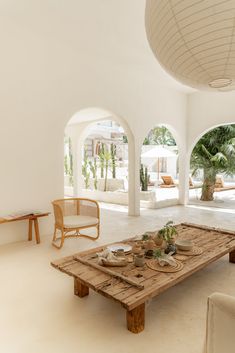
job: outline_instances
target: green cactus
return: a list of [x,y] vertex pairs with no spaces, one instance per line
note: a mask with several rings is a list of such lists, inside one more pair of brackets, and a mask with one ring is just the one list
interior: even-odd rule
[[70,136],[69,138],[69,142],[68,140],[69,144],[69,177],[70,175],[69,180],[70,186],[73,186],[73,161],[72,146],[72,142]]
[[116,145],[115,145],[112,143],[110,147],[111,159],[112,176],[115,180],[116,176]]
[[92,161],[89,161],[90,170],[91,170],[94,181],[94,189],[97,190],[97,164],[96,159],[95,157],[93,164]]
[[90,177],[89,166],[87,154],[85,149],[84,151],[84,158],[82,168],[82,174],[84,178],[85,186],[86,189],[90,188],[89,187],[89,181]]
[[104,153],[105,169],[105,178],[104,191],[107,191],[107,185],[108,171],[109,163],[111,159],[111,155],[109,151],[107,150],[106,149]]
[[68,175],[69,171],[68,164],[68,157],[66,154],[64,157],[64,167],[65,175]]
[[147,167],[144,167],[142,163],[141,165],[140,172],[140,179],[141,187],[141,191],[148,191],[148,179],[149,181],[148,171]]
[[103,142],[101,145],[101,150],[98,156],[100,161],[100,168],[101,174],[101,178],[104,178],[104,167],[105,163],[104,156],[105,149],[105,145]]

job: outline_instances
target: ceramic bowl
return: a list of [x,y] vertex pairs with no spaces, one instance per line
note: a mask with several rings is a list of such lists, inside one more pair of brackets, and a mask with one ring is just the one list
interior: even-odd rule
[[179,240],[176,240],[175,244],[179,250],[188,251],[192,250],[193,246],[193,242],[190,240],[183,240],[177,239]]

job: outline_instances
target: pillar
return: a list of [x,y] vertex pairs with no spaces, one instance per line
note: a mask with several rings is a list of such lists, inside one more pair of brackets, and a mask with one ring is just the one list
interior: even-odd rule
[[189,195],[189,179],[190,165],[189,167],[190,162],[190,158],[187,154],[185,148],[180,148],[179,151],[179,202],[181,205],[185,205],[188,203]]
[[129,165],[128,172],[129,176],[128,181],[128,214],[131,216],[139,216],[140,214],[140,197],[139,192],[140,194],[139,181],[139,150],[135,145],[133,136],[132,139],[128,138],[128,157]]

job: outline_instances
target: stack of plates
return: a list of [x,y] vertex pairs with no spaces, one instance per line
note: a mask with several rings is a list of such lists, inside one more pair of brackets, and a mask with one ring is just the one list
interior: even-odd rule
[[121,243],[116,243],[118,244],[114,244],[107,246],[107,249],[115,253],[116,252],[119,250],[123,250],[125,254],[127,254],[131,252],[132,251],[132,247],[130,245]]

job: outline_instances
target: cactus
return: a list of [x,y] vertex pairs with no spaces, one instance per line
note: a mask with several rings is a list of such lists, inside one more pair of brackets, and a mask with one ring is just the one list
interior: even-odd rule
[[140,179],[141,187],[141,191],[148,191],[148,182],[149,178],[148,175],[148,171],[147,167],[144,167],[142,163],[141,165],[140,172]]
[[94,162],[93,164],[92,161],[89,161],[90,170],[91,170],[94,181],[94,189],[97,190],[97,166],[96,159],[95,157]]
[[100,168],[101,174],[101,178],[104,178],[104,169],[105,159],[104,161],[105,146],[103,142],[101,145],[101,151],[99,152]]
[[104,187],[104,191],[107,191],[107,185],[108,171],[109,163],[111,159],[111,154],[105,146],[106,145],[102,144],[102,148],[100,153],[99,154],[100,163],[101,169],[101,177],[104,177],[105,179]]
[[65,141],[64,139],[66,146],[68,143],[68,154],[65,155],[64,160],[64,167],[65,175],[69,176],[69,185],[72,186],[73,186],[73,161],[72,148],[72,144],[70,136],[69,138],[65,137]]
[[112,176],[115,180],[116,176],[116,144],[115,146],[112,142],[110,147],[111,159],[111,164],[112,172]]
[[73,186],[73,161],[72,146],[72,142],[70,136],[69,138],[69,180],[70,186]]
[[104,191],[107,191],[107,185],[108,171],[109,163],[111,159],[111,155],[109,151],[107,150],[106,149],[104,153],[105,169],[105,178]]
[[65,175],[68,175],[69,171],[68,164],[68,157],[66,154],[64,157],[64,167]]
[[84,157],[82,169],[82,175],[84,176],[85,188],[87,189],[89,188],[89,184],[90,174],[88,167],[89,168],[88,158],[87,155],[86,150],[84,150]]

